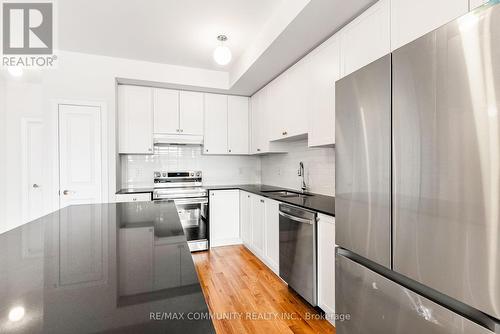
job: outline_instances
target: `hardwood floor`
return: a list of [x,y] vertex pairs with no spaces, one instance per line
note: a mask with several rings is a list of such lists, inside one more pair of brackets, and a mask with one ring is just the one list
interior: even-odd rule
[[317,316],[318,312],[287,287],[271,270],[243,246],[229,246],[214,248],[207,252],[193,253],[193,257],[203,291],[211,313],[214,314],[213,322],[218,334],[237,333],[335,333],[334,327],[325,320],[309,319],[308,314]]

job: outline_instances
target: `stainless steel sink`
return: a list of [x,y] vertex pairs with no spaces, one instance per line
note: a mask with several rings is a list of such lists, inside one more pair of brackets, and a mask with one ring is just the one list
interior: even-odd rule
[[313,195],[296,192],[287,191],[283,190],[276,190],[272,191],[262,191],[265,193],[279,197],[286,198],[290,198],[295,197],[300,198],[304,198],[312,196]]

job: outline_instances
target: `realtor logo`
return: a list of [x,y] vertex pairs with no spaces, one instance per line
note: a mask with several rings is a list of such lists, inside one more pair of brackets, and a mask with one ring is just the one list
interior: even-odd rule
[[17,55],[38,54],[52,54],[53,48],[53,3],[3,3],[3,54]]
[[53,67],[53,62],[57,57],[53,55],[54,41],[54,25],[53,4],[50,0],[45,2],[4,2],[2,7],[3,11],[2,19],[3,39],[3,52],[2,65],[7,66],[38,67]]

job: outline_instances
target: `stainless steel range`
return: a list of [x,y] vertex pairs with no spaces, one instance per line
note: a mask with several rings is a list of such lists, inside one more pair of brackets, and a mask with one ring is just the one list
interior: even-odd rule
[[175,202],[179,215],[191,252],[204,250],[208,250],[208,191],[202,187],[202,171],[189,171],[169,172],[159,171],[154,173],[154,185],[153,200],[158,201],[162,200]]

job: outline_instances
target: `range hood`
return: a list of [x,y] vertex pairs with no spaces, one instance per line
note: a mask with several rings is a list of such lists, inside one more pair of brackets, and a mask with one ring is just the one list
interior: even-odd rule
[[195,135],[188,135],[166,134],[154,134],[153,138],[154,142],[154,145],[171,144],[180,144],[199,145],[203,145],[203,136]]

